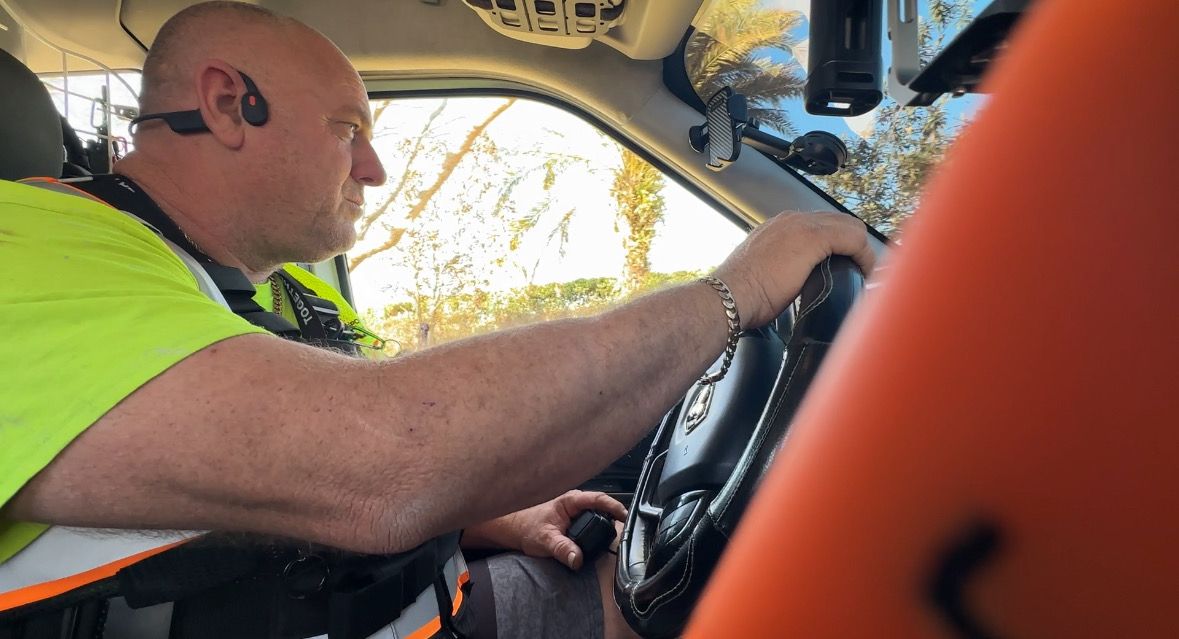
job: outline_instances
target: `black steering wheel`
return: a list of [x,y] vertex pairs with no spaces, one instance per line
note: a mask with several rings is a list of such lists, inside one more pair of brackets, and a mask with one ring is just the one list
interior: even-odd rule
[[615,599],[632,628],[646,638],[678,637],[756,488],[786,438],[791,420],[844,318],[863,290],[863,275],[851,259],[835,255],[817,266],[805,283],[798,299],[774,325],[742,335],[728,376],[714,386],[696,384],[662,422],[645,461],[621,539],[615,583]]

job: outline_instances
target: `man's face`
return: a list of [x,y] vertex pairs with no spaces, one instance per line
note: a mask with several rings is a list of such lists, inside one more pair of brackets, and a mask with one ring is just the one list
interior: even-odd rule
[[272,93],[260,87],[268,98],[278,140],[267,190],[276,204],[265,223],[275,225],[264,230],[269,245],[264,249],[284,261],[319,261],[348,250],[356,240],[355,223],[362,216],[366,186],[379,186],[385,182],[385,173],[372,145],[372,122],[366,91],[354,70],[336,53],[336,59],[324,60],[281,74],[291,80],[290,86],[278,87]]

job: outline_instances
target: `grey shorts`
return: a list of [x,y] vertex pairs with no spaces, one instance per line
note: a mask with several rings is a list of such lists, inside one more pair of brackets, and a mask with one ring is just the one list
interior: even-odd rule
[[517,553],[505,553],[470,563],[472,611],[477,629],[471,639],[511,639],[524,638],[547,639],[602,639],[604,631],[601,597],[596,572],[591,565],[576,573],[552,559],[537,559]]

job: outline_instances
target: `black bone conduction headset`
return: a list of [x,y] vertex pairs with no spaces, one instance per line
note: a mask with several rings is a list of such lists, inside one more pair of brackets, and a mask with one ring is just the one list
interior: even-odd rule
[[[157,119],[163,120],[174,132],[184,135],[210,131],[198,110],[189,110],[141,115],[130,121],[130,126],[134,127],[145,121]],[[235,69],[244,83],[246,90],[241,99],[241,110],[243,119],[252,126],[261,126],[268,121],[268,104],[250,77],[242,71]]]

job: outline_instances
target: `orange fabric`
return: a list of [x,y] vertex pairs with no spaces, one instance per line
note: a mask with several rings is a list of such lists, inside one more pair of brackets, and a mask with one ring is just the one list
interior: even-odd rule
[[23,588],[0,594],[0,611],[13,609],[33,602],[47,599],[115,575],[120,569],[186,542],[183,540],[144,551],[72,576]]
[[931,186],[884,281],[854,313],[796,420],[795,429],[747,514],[690,625],[687,637],[959,637],[926,595],[940,552],[977,520],[997,525],[1001,546],[962,582],[963,606],[985,631],[1004,637],[1179,637],[1179,431],[1179,247],[1174,149],[1179,143],[1179,4],[1172,0],[1039,0],[990,81],[995,95],[953,150]]
[[[441,623],[439,617],[435,618],[422,627],[407,636],[406,639],[428,639],[441,629]],[[469,571],[465,571],[459,575],[457,582],[456,595],[453,601],[451,616],[457,614],[463,602],[463,595],[462,586],[466,584],[470,578]]]

